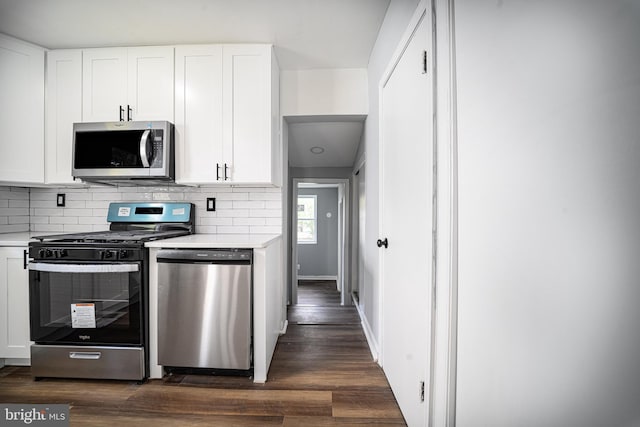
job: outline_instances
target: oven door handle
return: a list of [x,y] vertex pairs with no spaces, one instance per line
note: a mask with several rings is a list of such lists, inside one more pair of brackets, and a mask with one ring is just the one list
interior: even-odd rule
[[28,265],[29,270],[44,272],[61,273],[120,273],[137,272],[141,270],[139,264],[81,264],[43,263],[33,262]]

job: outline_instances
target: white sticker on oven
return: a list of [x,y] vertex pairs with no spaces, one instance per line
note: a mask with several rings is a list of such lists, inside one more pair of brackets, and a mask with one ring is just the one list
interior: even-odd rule
[[118,210],[118,216],[121,217],[123,216],[126,217],[130,216],[131,208],[129,207],[120,207]]
[[96,328],[95,304],[91,303],[79,303],[77,304],[71,304],[71,312],[72,328]]
[[185,213],[185,208],[177,208],[172,210],[172,215],[176,216],[180,215],[184,215]]

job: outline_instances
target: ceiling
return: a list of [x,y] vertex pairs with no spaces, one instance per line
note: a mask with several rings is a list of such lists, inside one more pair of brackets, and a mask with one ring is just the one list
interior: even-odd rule
[[85,48],[90,47],[217,43],[270,43],[274,45],[281,69],[354,68],[366,68],[370,54],[390,0],[108,0],[0,0],[0,32],[16,37],[47,48]]
[[[333,68],[367,68],[370,55],[390,0],[101,0],[0,0],[0,32],[50,49],[181,44],[227,43],[273,43],[281,70],[295,70]],[[364,116],[329,118],[315,116],[288,120],[289,126],[290,165],[296,167],[349,167],[353,165],[363,129]],[[309,149],[316,146],[324,149],[323,154],[312,154]]]
[[349,167],[353,166],[362,134],[366,116],[308,116],[304,117],[291,117],[287,119],[289,142],[289,166],[306,168],[313,167]]

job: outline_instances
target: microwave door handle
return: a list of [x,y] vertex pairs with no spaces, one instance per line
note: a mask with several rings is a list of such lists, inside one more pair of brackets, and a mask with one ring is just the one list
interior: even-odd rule
[[150,161],[147,155],[146,145],[150,134],[150,130],[148,129],[144,131],[140,140],[139,148],[140,156],[142,163],[145,168],[149,168],[150,166]]

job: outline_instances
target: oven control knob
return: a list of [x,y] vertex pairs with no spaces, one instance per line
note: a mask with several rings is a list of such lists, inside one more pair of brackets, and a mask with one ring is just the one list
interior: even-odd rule
[[68,254],[67,250],[65,249],[60,249],[58,250],[54,250],[53,252],[53,256],[54,254],[55,258],[62,258],[67,256]]
[[38,252],[38,258],[44,258],[46,256],[46,252],[45,249],[39,249]]
[[119,254],[119,259],[126,259],[128,256],[127,250],[122,249],[121,251],[120,249],[118,256]]
[[45,249],[44,257],[47,258],[51,257],[53,256],[53,252],[51,250],[47,249]]
[[104,250],[106,251],[103,251],[103,258],[106,259],[112,258],[113,254],[113,252],[108,250]]

